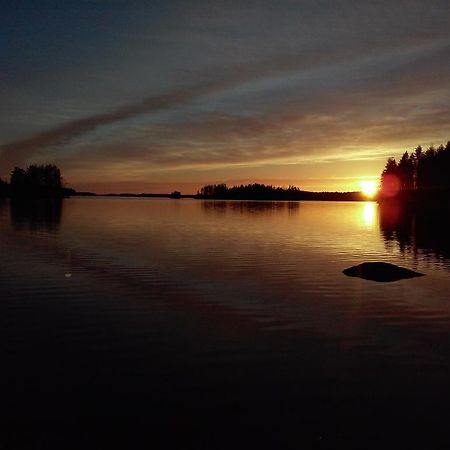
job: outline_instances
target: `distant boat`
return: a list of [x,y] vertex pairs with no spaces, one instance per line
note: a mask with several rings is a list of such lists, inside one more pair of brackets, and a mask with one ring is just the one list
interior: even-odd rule
[[170,198],[175,199],[180,199],[181,197],[181,192],[177,191],[173,191],[170,195]]

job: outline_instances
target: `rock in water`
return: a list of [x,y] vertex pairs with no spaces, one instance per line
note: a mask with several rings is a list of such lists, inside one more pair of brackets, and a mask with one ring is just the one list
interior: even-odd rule
[[391,282],[399,280],[423,276],[425,275],[393,264],[381,262],[367,262],[359,265],[348,268],[342,271],[345,275],[353,277],[358,277],[369,280],[380,282]]

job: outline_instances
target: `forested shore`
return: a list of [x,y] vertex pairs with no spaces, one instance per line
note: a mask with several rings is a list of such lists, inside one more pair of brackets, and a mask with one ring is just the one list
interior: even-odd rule
[[381,175],[381,188],[378,197],[379,202],[400,202],[406,205],[415,205],[427,207],[446,206],[450,205],[450,141],[445,145],[441,145],[436,148],[432,146],[425,150],[420,145],[413,151],[404,153],[398,162],[393,158],[389,158]]
[[11,172],[9,183],[0,178],[0,197],[27,198],[37,198],[48,197],[48,198],[69,196],[75,194],[74,190],[64,186],[63,180],[60,169],[55,165],[49,164],[47,165],[31,165],[24,169],[17,167]]

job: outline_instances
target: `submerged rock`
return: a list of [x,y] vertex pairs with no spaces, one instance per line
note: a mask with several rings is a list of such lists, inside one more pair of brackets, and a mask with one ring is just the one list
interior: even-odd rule
[[393,264],[381,262],[366,262],[343,270],[343,273],[348,276],[354,277],[358,277],[369,280],[380,282],[391,282],[399,280],[424,276],[424,274],[407,269]]

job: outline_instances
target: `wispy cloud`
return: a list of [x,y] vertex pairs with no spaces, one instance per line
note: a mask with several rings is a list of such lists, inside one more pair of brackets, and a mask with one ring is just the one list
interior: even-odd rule
[[[332,66],[347,61],[348,55],[345,50],[334,52],[325,49],[321,52],[304,52],[299,55],[281,55],[272,59],[249,64],[242,64],[237,67],[220,68],[220,76],[217,69],[201,74],[197,83],[178,88],[166,94],[148,97],[138,102],[120,107],[114,110],[72,121],[24,139],[5,144],[0,147],[1,163],[0,169],[22,163],[45,148],[65,145],[75,138],[93,131],[103,126],[119,123],[138,116],[165,109],[169,109],[196,99],[203,96],[235,87],[243,84],[260,80],[286,76],[295,77],[298,71],[310,70],[322,67],[326,70],[331,70]],[[420,82],[425,83],[427,79],[413,79],[417,76],[414,71],[409,76],[407,83],[416,87]],[[432,50],[434,56],[436,48],[442,52],[442,40],[424,50]],[[250,133],[254,127],[258,127],[257,121],[246,121]],[[403,85],[395,87],[400,91],[411,87]],[[372,49],[375,59],[377,54],[376,49]],[[367,62],[367,55],[363,55],[362,58]],[[402,44],[401,51],[406,52]],[[424,51],[420,44],[418,49]],[[426,77],[430,79],[430,72]],[[444,39],[443,44],[448,44]],[[201,141],[203,136],[198,136]],[[412,50],[417,49],[413,45]]]

